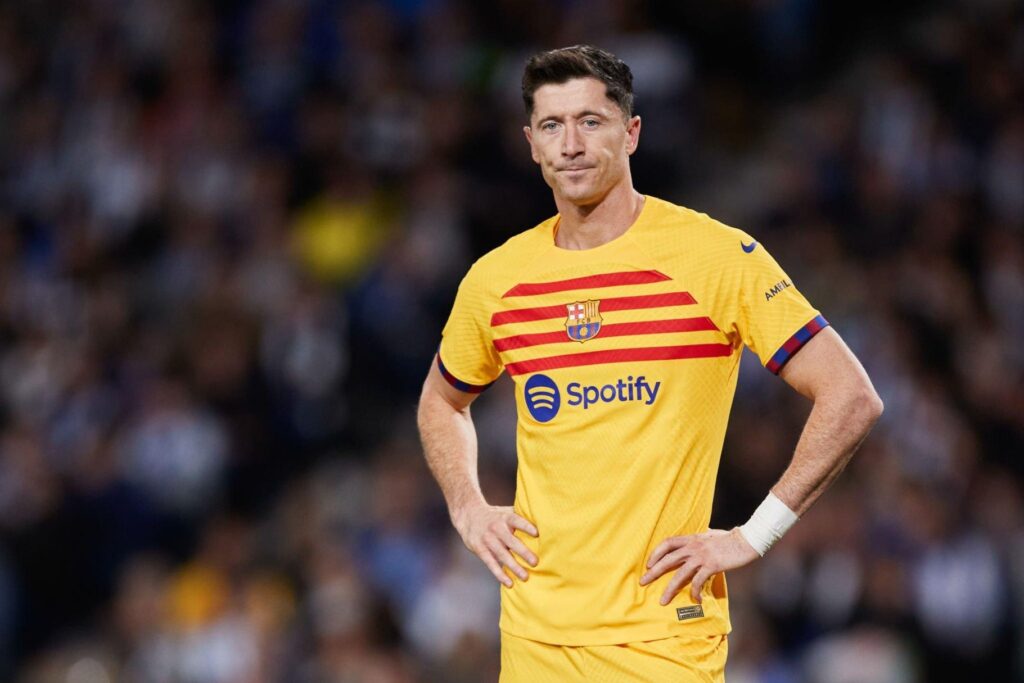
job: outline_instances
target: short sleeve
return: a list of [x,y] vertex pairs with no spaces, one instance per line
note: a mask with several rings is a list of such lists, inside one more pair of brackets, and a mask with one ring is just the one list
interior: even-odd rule
[[762,245],[741,232],[744,238],[729,251],[733,253],[728,260],[738,299],[732,307],[734,314],[733,324],[744,344],[757,354],[764,366],[776,375],[807,341],[829,324],[798,290],[791,279]]
[[492,341],[490,319],[492,307],[489,303],[492,299],[483,286],[479,277],[472,269],[460,284],[450,316],[443,330],[437,361],[440,372],[449,383],[458,390],[469,393],[480,393],[496,380],[503,370],[503,365]]

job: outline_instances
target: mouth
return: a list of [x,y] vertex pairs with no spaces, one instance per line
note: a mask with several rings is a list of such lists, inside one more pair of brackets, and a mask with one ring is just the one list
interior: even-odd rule
[[591,166],[585,166],[581,167],[569,167],[558,169],[558,172],[568,172],[566,173],[578,172],[590,170],[594,167]]

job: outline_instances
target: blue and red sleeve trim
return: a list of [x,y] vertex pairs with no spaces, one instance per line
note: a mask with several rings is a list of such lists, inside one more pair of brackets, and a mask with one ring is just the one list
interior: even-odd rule
[[448,383],[456,389],[463,392],[477,394],[482,392],[492,385],[493,382],[483,385],[475,385],[458,379],[445,367],[438,352],[436,355],[438,367],[441,374]]
[[767,363],[765,367],[774,374],[778,374],[783,367],[802,346],[819,332],[830,324],[823,316],[819,315],[798,330],[783,344]]

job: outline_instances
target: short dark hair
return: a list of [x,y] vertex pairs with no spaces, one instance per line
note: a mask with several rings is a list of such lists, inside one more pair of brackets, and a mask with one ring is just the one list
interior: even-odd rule
[[633,116],[633,78],[630,68],[616,56],[602,49],[589,45],[576,45],[538,53],[531,57],[526,64],[522,80],[522,94],[528,117],[532,117],[535,91],[544,84],[562,84],[572,79],[590,77],[595,78],[605,84],[607,97],[618,105],[627,119]]

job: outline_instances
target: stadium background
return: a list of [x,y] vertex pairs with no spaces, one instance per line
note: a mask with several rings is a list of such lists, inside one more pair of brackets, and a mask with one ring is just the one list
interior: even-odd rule
[[[459,279],[473,258],[552,213],[552,201],[522,141],[518,80],[525,57],[537,49],[589,41],[611,49],[631,64],[644,127],[634,169],[638,187],[749,230],[768,246],[864,361],[887,411],[843,478],[767,558],[730,576],[734,600],[729,683],[879,683],[1024,680],[1024,12],[1020,2],[828,2],[777,0],[674,3],[427,0],[198,2],[25,0],[0,7],[0,680],[79,683],[458,682],[494,681],[497,673],[497,586],[449,528],[442,500],[422,462],[413,426],[414,403]],[[744,520],[785,465],[808,406],[747,355],[725,450],[713,522],[727,527]],[[503,381],[474,406],[484,488],[494,503],[512,501],[514,406]]]

